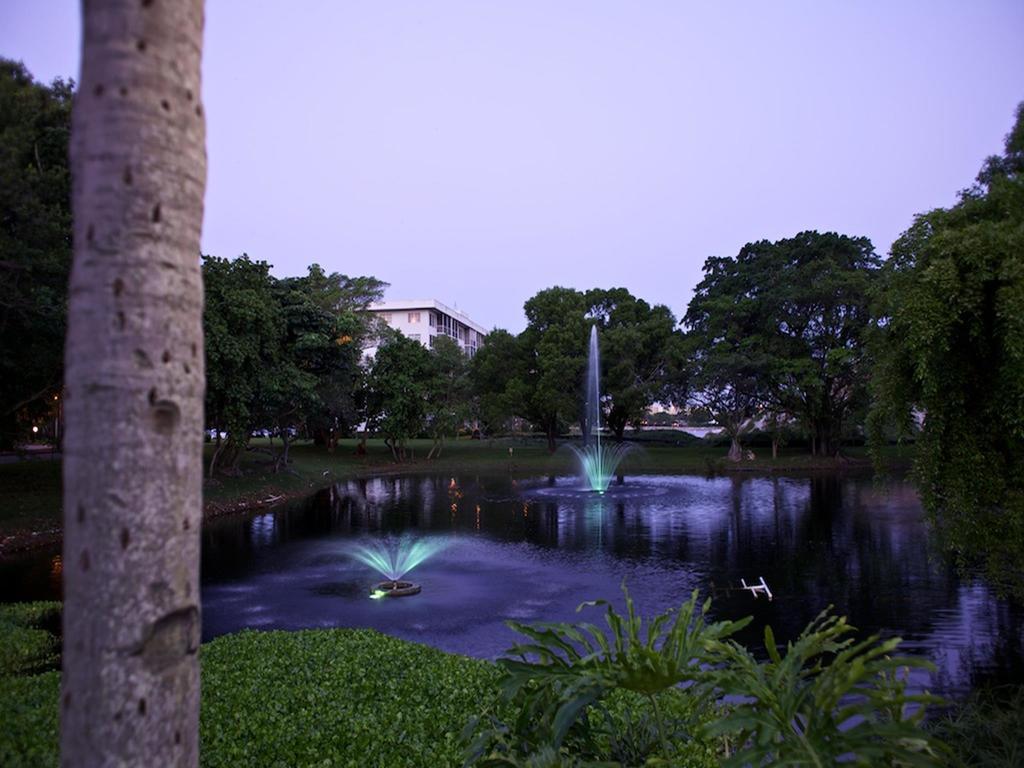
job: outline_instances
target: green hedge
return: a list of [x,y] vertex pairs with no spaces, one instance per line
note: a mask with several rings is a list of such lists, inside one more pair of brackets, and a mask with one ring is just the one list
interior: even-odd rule
[[58,638],[51,632],[59,629],[61,604],[56,602],[6,604],[0,608],[0,678],[46,671],[58,666],[60,645]]
[[203,647],[201,741],[203,766],[316,765],[374,767],[460,765],[461,759],[459,733],[469,718],[496,697],[498,672],[493,664],[450,654],[367,630],[309,630],[297,632],[247,632],[221,637]]
[[[493,664],[447,653],[368,630],[309,630],[297,632],[246,632],[222,637],[202,647],[201,765],[206,766],[444,766],[461,764],[460,732],[467,720],[496,698],[498,671]],[[0,605],[0,647],[4,648],[0,688],[0,766],[7,768],[57,766],[59,672],[33,673],[44,663],[55,663],[59,643],[54,636],[39,626],[51,621],[60,604]]]

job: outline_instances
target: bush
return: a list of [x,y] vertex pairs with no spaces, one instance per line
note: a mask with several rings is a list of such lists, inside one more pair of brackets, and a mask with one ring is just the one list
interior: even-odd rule
[[[459,732],[468,718],[496,696],[498,672],[493,664],[447,653],[366,630],[310,630],[295,632],[245,632],[216,639],[202,647],[201,762],[202,766],[288,766],[328,764],[334,766],[441,766],[460,763]],[[59,672],[52,671],[41,674],[0,678],[0,765],[5,767],[58,765],[58,722]],[[60,609],[58,604],[0,607],[0,625],[8,628],[2,640],[4,667],[23,669],[36,666],[41,658],[55,659],[56,637],[27,626]],[[39,633],[49,636],[51,643],[41,643]],[[11,664],[11,647],[20,661]]]
[[0,678],[19,675],[26,675],[51,669],[59,664],[60,641],[56,635],[59,631],[60,617],[60,603],[53,602],[7,604],[0,606],[0,648],[4,649],[0,657]]
[[949,764],[955,768],[991,768],[1024,765],[1024,685],[996,687],[975,692],[967,701],[949,712],[930,726],[933,732],[951,746],[953,753]]
[[395,766],[438,766],[458,764],[460,755],[459,732],[468,718],[495,695],[498,673],[493,664],[450,654],[367,630],[310,630],[295,632],[245,632],[216,639],[202,648],[201,758],[204,766],[270,765]]
[[[781,655],[769,627],[764,632],[769,659],[762,663],[728,637],[749,621],[705,623],[709,602],[698,608],[696,592],[677,612],[670,611],[643,624],[624,586],[627,612],[623,617],[603,601],[608,632],[592,624],[508,624],[530,640],[511,649],[509,657],[498,662],[506,670],[501,685],[509,714],[489,713],[473,720],[464,732],[466,763],[487,766],[578,766],[598,764],[695,766],[700,765],[830,765],[836,764],[940,766],[946,756],[944,746],[920,725],[933,696],[907,694],[903,672],[907,666],[931,666],[923,660],[891,658],[900,639],[879,642],[877,636],[854,644],[846,620],[821,613]],[[609,706],[615,696],[626,697],[628,708]]]
[[59,673],[52,668],[59,666],[60,650],[59,630],[61,605],[55,602],[0,604],[0,710],[3,714],[3,724],[0,728],[0,765],[11,768],[57,764]]

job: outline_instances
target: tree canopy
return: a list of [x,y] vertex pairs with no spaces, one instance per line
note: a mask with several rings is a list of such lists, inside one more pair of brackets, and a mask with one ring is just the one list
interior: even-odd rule
[[873,385],[875,398],[870,419],[874,444],[881,443],[886,426],[906,430],[922,419],[915,471],[924,503],[947,543],[965,565],[983,564],[989,577],[1024,595],[1024,104],[1020,105],[1002,156],[988,158],[972,187],[962,192],[957,205],[921,214],[895,244],[884,272],[876,309],[878,329],[873,347],[877,362]]
[[73,82],[58,79],[48,86],[36,83],[21,63],[0,58],[0,261],[0,447],[11,445],[18,433],[18,415],[38,415],[50,408],[62,385],[67,293],[71,256],[70,178],[68,158]]
[[336,273],[328,274],[317,264],[310,266],[307,276],[275,279],[267,262],[253,262],[246,255],[232,260],[207,256],[202,260],[206,294],[205,329],[207,352],[207,426],[228,436],[215,454],[210,469],[234,472],[254,430],[267,429],[281,438],[283,451],[271,452],[279,468],[288,462],[288,445],[293,435],[304,429],[330,448],[361,419],[356,403],[362,383],[361,355],[363,343],[370,331],[370,319],[363,310],[383,292],[384,284],[371,277],[350,278]]
[[843,430],[855,410],[864,407],[869,370],[866,354],[866,338],[870,325],[870,295],[881,263],[868,239],[831,233],[805,232],[773,243],[766,241],[746,244],[735,258],[709,258],[684,320],[691,371],[692,402],[711,409],[729,433],[737,437],[743,424],[756,416],[785,415],[800,421],[811,436],[812,450],[822,455],[835,455]]

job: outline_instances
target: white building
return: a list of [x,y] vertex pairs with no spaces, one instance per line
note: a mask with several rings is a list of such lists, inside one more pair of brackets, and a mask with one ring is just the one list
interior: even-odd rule
[[[399,300],[374,303],[368,309],[389,326],[428,348],[433,348],[435,338],[443,334],[454,339],[468,356],[472,357],[483,344],[483,338],[487,332],[485,328],[472,320],[466,315],[435,300]],[[367,356],[373,356],[377,350],[375,345],[366,350]]]

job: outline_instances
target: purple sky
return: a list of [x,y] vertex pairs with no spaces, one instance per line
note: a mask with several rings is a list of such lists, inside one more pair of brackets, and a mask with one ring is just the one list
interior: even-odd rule
[[[209,0],[203,87],[208,120],[210,165],[203,250],[224,257],[242,253],[272,262],[278,275],[299,274],[311,261],[348,274],[372,274],[391,283],[388,298],[433,298],[456,305],[483,325],[522,329],[524,300],[548,285],[624,287],[681,315],[707,255],[734,255],[746,241],[786,237],[808,228],[869,236],[883,255],[916,213],[951,202],[972,180],[985,156],[998,152],[1024,90],[1024,2],[994,1],[697,3],[577,0],[560,2],[369,2]],[[78,72],[78,0],[0,0],[0,55],[22,60],[42,80]]]

